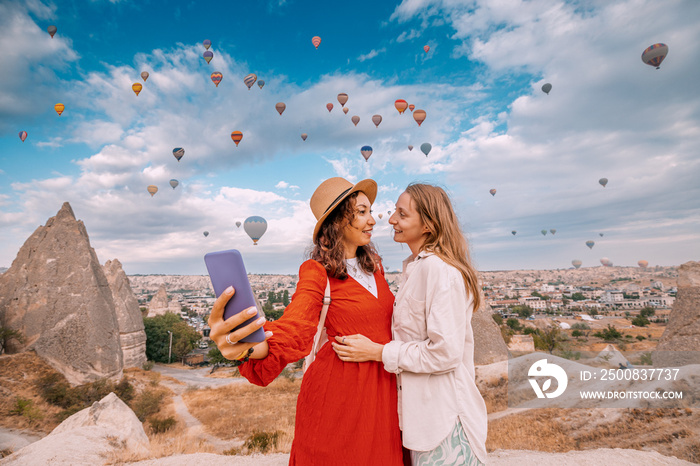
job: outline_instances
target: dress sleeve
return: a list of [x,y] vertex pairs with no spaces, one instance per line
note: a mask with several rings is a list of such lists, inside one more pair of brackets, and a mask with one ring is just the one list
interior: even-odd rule
[[472,301],[466,292],[463,280],[453,274],[447,274],[440,272],[427,275],[431,277],[425,303],[427,339],[423,341],[412,341],[406,342],[395,340],[384,346],[382,356],[385,370],[394,373],[407,372],[440,374],[452,371],[462,362],[467,324],[472,312]]
[[287,364],[295,362],[308,355],[311,351],[314,337],[316,333],[323,304],[323,297],[326,286],[327,273],[324,268],[318,261],[308,260],[300,266],[297,288],[290,303],[285,309],[282,317],[276,321],[266,323],[263,328],[267,331],[272,331],[273,335],[268,339],[269,351],[268,356],[262,359],[251,359],[239,366],[239,372],[252,383],[261,386],[266,386],[270,383],[280,374]]

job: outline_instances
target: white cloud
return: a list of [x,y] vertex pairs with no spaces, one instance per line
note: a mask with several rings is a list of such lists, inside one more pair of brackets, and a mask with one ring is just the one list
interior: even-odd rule
[[372,49],[369,53],[360,55],[358,58],[358,61],[363,62],[370,59],[374,58],[380,54],[386,52],[386,48],[382,48],[378,50],[376,49]]

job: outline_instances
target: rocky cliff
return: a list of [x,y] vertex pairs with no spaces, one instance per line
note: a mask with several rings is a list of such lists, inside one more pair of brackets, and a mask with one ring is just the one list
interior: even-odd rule
[[474,361],[476,365],[484,365],[506,360],[509,358],[509,351],[504,341],[498,326],[492,318],[493,311],[489,305],[486,304],[482,298],[482,306],[478,311],[473,313],[472,320],[472,325],[474,337]]

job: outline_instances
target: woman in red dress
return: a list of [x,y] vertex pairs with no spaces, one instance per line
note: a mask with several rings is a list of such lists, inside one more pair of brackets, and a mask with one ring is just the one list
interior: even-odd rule
[[[250,317],[245,311],[223,322],[222,318],[224,305],[236,290],[229,289],[217,299],[210,318],[211,336],[226,358],[247,360],[239,368],[241,374],[254,384],[265,386],[274,380],[288,364],[297,361],[310,353],[319,322],[327,279],[330,283],[332,301],[328,309],[325,325],[329,340],[338,335],[364,334],[375,341],[385,343],[391,342],[391,318],[394,298],[384,278],[383,268],[370,240],[374,222],[370,209],[378,188],[373,180],[364,180],[354,185],[343,178],[331,178],[320,185],[311,197],[311,207],[317,221],[313,236],[314,248],[310,259],[301,265],[296,291],[282,318],[274,322],[266,322],[263,318],[237,331],[230,330]],[[297,403],[295,434],[290,457],[290,465],[402,465],[402,450],[397,410],[396,377],[384,370],[381,362],[363,363],[341,362],[329,344],[324,344],[304,375]],[[237,342],[260,327],[264,322],[267,341],[258,344]]]

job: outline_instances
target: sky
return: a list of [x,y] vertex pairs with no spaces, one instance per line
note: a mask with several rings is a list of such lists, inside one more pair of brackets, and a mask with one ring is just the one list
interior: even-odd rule
[[[241,2],[177,2],[161,0],[1,0],[0,5],[0,267],[9,267],[25,240],[68,202],[84,223],[100,262],[119,258],[127,274],[206,274],[203,255],[216,250],[240,249],[249,273],[296,273],[309,252],[315,220],[308,205],[312,193],[323,180],[337,175],[354,182],[370,177],[379,183],[373,240],[388,270],[397,270],[411,250],[393,241],[388,215],[407,183],[426,182],[444,187],[451,196],[478,270],[546,269],[569,268],[573,259],[595,268],[605,256],[616,266],[635,266],[640,259],[664,267],[700,259],[700,3],[695,0],[527,0],[453,0],[355,1],[350,8],[335,2],[288,0]],[[256,246],[237,223],[251,216],[264,216],[269,227]],[[667,43],[670,52],[658,70],[641,62],[641,54],[649,45]],[[393,104],[402,98],[428,115],[420,127],[408,109],[401,115]],[[242,79],[251,72],[266,84],[248,89]],[[211,40],[212,61],[206,64],[203,40]],[[338,93],[348,93],[347,115],[337,100]],[[209,77],[216,70],[224,75],[218,88]],[[367,162],[359,151],[365,144],[374,149]],[[232,130],[244,133],[237,147],[230,138]],[[179,163],[171,152],[178,146],[186,150]],[[433,147],[426,157],[419,149],[426,141]],[[137,81],[144,87],[137,97],[131,87]],[[56,102],[66,105],[60,117],[53,108]],[[274,107],[279,101],[287,105],[281,116]],[[153,197],[146,191],[149,184],[160,188]],[[46,30],[51,24],[58,28],[53,39]],[[372,115],[382,115],[380,126],[372,124]],[[548,95],[540,89],[545,82],[553,86]],[[313,35],[323,39],[316,50]]]

